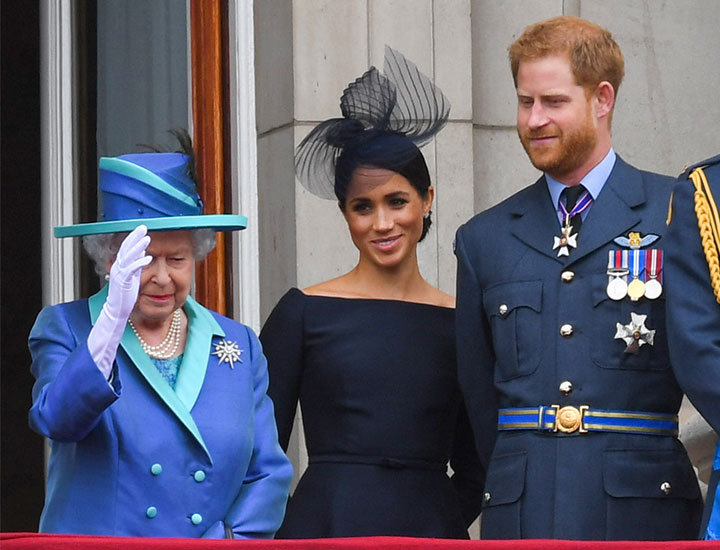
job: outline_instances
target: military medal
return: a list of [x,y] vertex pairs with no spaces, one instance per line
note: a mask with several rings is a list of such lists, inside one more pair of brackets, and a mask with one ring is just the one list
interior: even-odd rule
[[626,325],[620,323],[616,323],[616,333],[614,338],[623,340],[626,344],[625,353],[638,354],[640,348],[645,344],[654,345],[654,336],[657,330],[650,330],[644,325],[648,315],[641,315],[631,312],[631,322]]
[[649,278],[645,284],[645,297],[649,299],[657,299],[662,293],[662,285],[660,281],[660,277],[662,270],[662,250],[654,249],[646,251],[646,264]]
[[584,212],[590,205],[593,199],[589,192],[585,191],[581,196],[571,211],[568,212],[566,206],[561,199],[559,202],[559,206],[562,212],[564,223],[561,232],[561,236],[554,236],[553,250],[558,249],[558,257],[569,256],[570,248],[577,248],[577,233],[572,234],[573,227],[570,223],[571,218]]
[[652,278],[645,283],[645,297],[652,300],[657,299],[662,293],[662,286],[656,278]]
[[628,285],[627,294],[632,301],[636,301],[645,295],[645,284],[640,277],[642,274],[644,269],[643,265],[645,256],[639,249],[630,250],[632,280]]
[[622,300],[627,295],[628,289],[628,285],[624,278],[627,276],[627,271],[617,270],[617,272],[610,274],[612,278],[607,286],[607,293],[609,298],[616,301]]
[[651,279],[645,283],[645,297],[652,300],[657,299],[662,293],[662,286],[656,278]]
[[644,282],[639,279],[633,279],[628,285],[627,290],[627,294],[632,301],[637,301],[644,296],[645,290],[645,286]]
[[569,225],[569,217],[568,217],[559,237],[555,235],[554,239],[553,250],[558,249],[558,257],[569,256],[570,247],[575,248],[577,247],[577,234],[571,234],[572,230],[572,225]]
[[640,250],[641,247],[648,246],[660,238],[657,234],[649,234],[642,236],[640,232],[630,232],[627,237],[618,235],[613,241],[621,246],[630,248],[630,250],[610,250],[607,273],[608,277],[607,295],[614,300],[620,300],[627,296],[633,301],[637,301],[641,298],[656,299],[662,294],[662,269],[663,255],[662,250],[655,249],[649,250]]
[[627,276],[629,272],[627,267],[628,263],[628,251],[614,250],[610,250],[607,273],[608,277],[608,283],[606,291],[609,298],[616,301],[621,300],[627,295]]

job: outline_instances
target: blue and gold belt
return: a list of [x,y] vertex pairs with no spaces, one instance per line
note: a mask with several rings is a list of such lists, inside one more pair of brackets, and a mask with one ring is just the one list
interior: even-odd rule
[[580,407],[552,405],[546,406],[498,409],[498,430],[536,430],[546,432],[574,433],[601,432],[631,433],[649,435],[678,436],[678,416],[673,414],[645,412],[592,409],[585,404]]

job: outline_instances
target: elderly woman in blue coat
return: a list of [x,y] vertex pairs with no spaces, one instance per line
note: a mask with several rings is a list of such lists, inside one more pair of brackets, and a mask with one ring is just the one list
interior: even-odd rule
[[284,515],[292,468],[278,444],[272,403],[266,394],[268,379],[266,361],[252,329],[207,309],[190,297],[194,263],[214,246],[215,231],[244,229],[247,218],[233,215],[205,215],[190,172],[192,157],[181,153],[147,153],[100,159],[99,186],[103,201],[102,222],[56,227],[56,237],[84,236],[85,246],[101,268],[107,269],[107,285],[91,298],[44,308],[39,315],[29,337],[34,383],[30,427],[50,439],[51,450],[45,504],[40,522],[41,532],[163,537],[272,538]]

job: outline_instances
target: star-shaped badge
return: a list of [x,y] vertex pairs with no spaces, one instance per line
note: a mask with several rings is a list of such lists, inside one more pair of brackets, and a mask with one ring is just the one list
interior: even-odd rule
[[241,355],[244,350],[240,350],[236,342],[235,342],[224,339],[218,343],[214,344],[215,351],[210,354],[213,355],[217,355],[219,359],[218,363],[229,363],[232,370],[234,367],[234,362],[238,362],[242,363]]
[[569,256],[570,247],[575,248],[577,247],[577,234],[571,234],[572,229],[572,225],[568,225],[562,228],[561,236],[554,236],[553,251],[559,248],[558,253],[558,257]]
[[624,353],[630,353],[637,354],[641,346],[645,344],[654,345],[654,337],[656,330],[650,330],[644,325],[648,315],[641,315],[631,312],[631,321],[628,325],[623,325],[619,322],[616,324],[617,330],[614,338],[623,340],[627,345]]

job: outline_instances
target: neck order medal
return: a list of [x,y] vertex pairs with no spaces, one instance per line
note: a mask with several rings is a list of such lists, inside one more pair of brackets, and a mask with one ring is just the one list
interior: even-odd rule
[[[578,216],[588,208],[592,202],[592,197],[588,191],[584,191],[577,201],[569,211],[561,198],[559,202],[559,208],[563,215],[564,222],[560,236],[554,236],[553,250],[558,250],[558,257],[569,256],[570,248],[577,248],[577,231],[573,235],[571,221],[574,216]],[[580,224],[578,222],[578,230]],[[578,191],[582,189],[581,186]]]
[[577,234],[572,234],[573,227],[569,223],[569,216],[566,216],[566,222],[561,232],[561,236],[554,236],[553,250],[558,249],[557,257],[569,256],[570,248],[577,248]]

